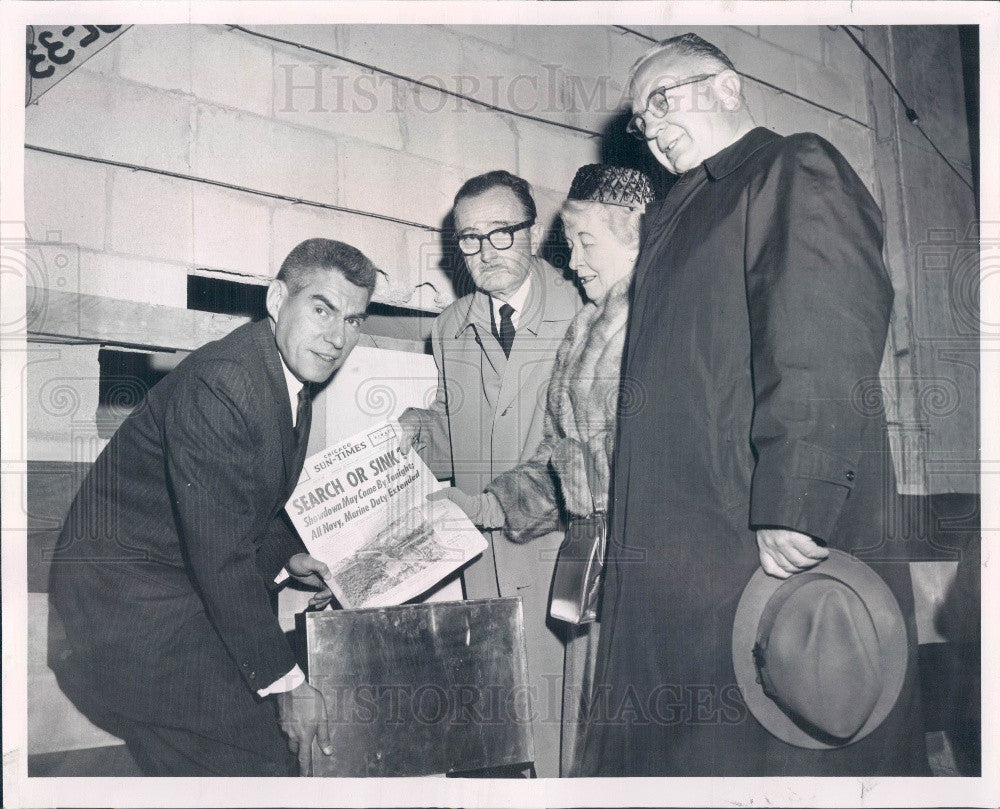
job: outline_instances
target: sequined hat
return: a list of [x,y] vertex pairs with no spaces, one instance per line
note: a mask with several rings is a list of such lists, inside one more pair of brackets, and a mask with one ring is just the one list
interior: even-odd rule
[[587,164],[577,170],[568,195],[567,200],[590,201],[626,206],[643,205],[653,201],[654,197],[650,180],[644,172],[632,168],[600,164]]

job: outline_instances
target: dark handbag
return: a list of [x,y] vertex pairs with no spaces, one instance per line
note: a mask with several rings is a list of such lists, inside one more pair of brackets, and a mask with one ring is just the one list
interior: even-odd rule
[[558,552],[551,594],[550,615],[554,618],[576,626],[596,621],[603,576],[606,547],[607,527],[604,511],[595,511],[591,516],[571,520]]

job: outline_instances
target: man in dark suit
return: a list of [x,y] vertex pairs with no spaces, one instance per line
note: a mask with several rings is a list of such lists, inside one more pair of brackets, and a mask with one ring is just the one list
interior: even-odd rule
[[[908,564],[884,558],[885,522],[895,487],[884,414],[860,395],[877,385],[894,294],[882,260],[882,213],[861,180],[837,149],[815,134],[780,135],[755,125],[742,94],[742,79],[725,53],[692,33],[654,45],[635,65],[629,82],[633,116],[629,129],[676,180],[664,199],[647,207],[634,277],[623,376],[640,405],[621,409],[615,450],[612,516],[592,719],[588,727],[582,774],[589,776],[891,776],[927,774],[916,670],[916,635]],[[732,657],[734,619],[741,594],[757,568],[778,579],[798,575],[828,557],[831,547],[862,557],[887,582],[907,619],[909,662],[906,680],[893,710],[878,729],[852,743],[829,748],[793,746],[764,729],[740,698]]]
[[310,770],[313,738],[331,755],[324,698],[305,681],[273,611],[271,595],[283,566],[292,577],[321,588],[311,602],[325,605],[331,594],[321,583],[327,567],[311,557],[281,511],[302,469],[311,419],[310,384],[325,382],[343,363],[355,345],[376,278],[376,267],[357,249],[336,241],[313,239],[300,244],[287,256],[266,295],[268,316],[194,352],[157,385],[117,431],[88,474],[67,516],[53,563],[51,593],[72,651],[54,665],[62,687],[87,716],[123,739],[145,773],[151,775],[289,775]]

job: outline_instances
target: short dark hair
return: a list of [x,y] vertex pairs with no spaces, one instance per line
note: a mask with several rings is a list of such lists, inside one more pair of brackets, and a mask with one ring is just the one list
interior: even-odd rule
[[709,66],[716,71],[729,70],[735,71],[735,67],[727,55],[715,46],[696,34],[690,32],[660,41],[644,52],[633,65],[629,73],[630,92],[634,89],[632,84],[639,69],[648,62],[664,54],[668,54],[674,57],[691,57]]
[[378,270],[375,266],[362,252],[350,245],[339,241],[321,238],[312,238],[299,243],[285,258],[276,276],[287,285],[291,294],[296,294],[305,287],[313,273],[319,270],[338,270],[350,283],[367,290],[370,297],[375,288]]
[[457,205],[461,199],[477,196],[496,187],[509,188],[519,201],[524,209],[526,220],[534,221],[537,216],[536,206],[532,196],[531,186],[527,181],[505,170],[494,170],[467,180],[456,193],[453,204]]

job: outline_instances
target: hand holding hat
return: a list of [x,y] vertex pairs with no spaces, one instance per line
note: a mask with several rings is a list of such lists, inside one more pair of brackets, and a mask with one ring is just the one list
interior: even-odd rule
[[758,569],[745,589],[737,609],[733,633],[733,660],[736,678],[748,708],[765,729],[787,743],[804,748],[829,749],[853,743],[875,730],[891,711],[901,691],[907,663],[907,633],[900,607],[885,582],[866,564],[845,553],[833,550],[811,570],[780,580]]
[[791,575],[814,566],[828,556],[829,551],[809,536],[799,532],[781,528],[762,528],[757,530],[756,534],[761,566],[768,575],[783,579],[787,578]]

